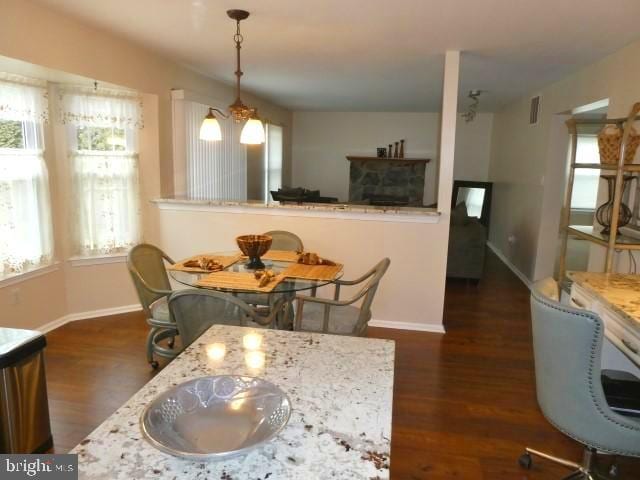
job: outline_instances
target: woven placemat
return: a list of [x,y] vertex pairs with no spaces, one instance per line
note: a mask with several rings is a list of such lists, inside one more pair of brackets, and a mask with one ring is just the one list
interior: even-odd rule
[[299,253],[295,251],[285,250],[269,250],[266,254],[261,257],[264,260],[278,261],[291,262],[297,262],[299,255]]
[[237,255],[223,256],[219,255],[205,254],[196,255],[183,260],[167,267],[168,270],[183,271],[193,273],[211,273],[211,271],[196,267],[185,267],[184,264],[192,260],[196,260],[202,257],[210,258],[220,263],[223,267],[225,269],[234,264],[243,257],[239,252]]
[[330,281],[335,279],[338,274],[342,271],[343,267],[341,264],[331,265],[308,265],[295,263],[287,267],[282,273],[285,277],[292,278],[296,278],[314,280]]
[[214,272],[199,280],[196,285],[199,286],[209,288],[231,290],[261,292],[266,293],[270,292],[285,278],[282,274],[276,275],[270,283],[263,287],[259,287],[260,280],[256,279],[253,273],[244,272],[223,271],[219,272]]

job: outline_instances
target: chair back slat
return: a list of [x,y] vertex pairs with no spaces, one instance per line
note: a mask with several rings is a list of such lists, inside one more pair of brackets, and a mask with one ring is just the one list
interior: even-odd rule
[[230,294],[221,292],[198,289],[176,291],[169,299],[169,308],[178,330],[184,349],[213,325],[217,324],[239,326],[244,326],[256,315],[249,305]]
[[146,285],[154,289],[167,291],[172,289],[165,266],[165,260],[173,263],[169,257],[161,250],[157,247],[149,244],[139,244],[132,248],[129,253],[127,259],[127,266],[131,276],[142,306],[148,316],[151,316],[149,307],[152,303],[166,295],[154,292],[148,289]]
[[298,236],[291,232],[280,230],[273,230],[264,233],[264,235],[268,235],[272,237],[271,249],[276,250],[287,250],[301,252],[305,249],[302,240]]

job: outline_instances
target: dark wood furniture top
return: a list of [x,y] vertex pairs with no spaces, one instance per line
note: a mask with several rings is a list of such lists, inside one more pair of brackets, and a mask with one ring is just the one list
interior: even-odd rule
[[378,157],[358,156],[346,155],[347,160],[352,161],[378,161],[414,163],[414,162],[421,163],[429,163],[432,159],[412,158],[407,158],[385,157]]

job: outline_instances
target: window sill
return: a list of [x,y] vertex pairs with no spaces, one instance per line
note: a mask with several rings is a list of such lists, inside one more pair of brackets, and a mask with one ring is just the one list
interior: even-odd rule
[[49,265],[34,268],[25,272],[10,274],[0,277],[0,288],[4,288],[9,286],[18,284],[28,280],[54,272],[59,270],[60,266],[60,262],[57,261]]
[[91,266],[107,264],[120,263],[126,262],[127,253],[118,253],[114,254],[110,254],[95,256],[80,256],[70,257],[68,260],[71,266],[72,267],[76,267]]

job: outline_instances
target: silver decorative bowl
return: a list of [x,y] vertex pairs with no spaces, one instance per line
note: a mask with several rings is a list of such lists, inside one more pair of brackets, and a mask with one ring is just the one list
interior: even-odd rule
[[145,437],[154,447],[169,454],[190,459],[206,460],[220,460],[244,453],[268,441],[278,434],[288,422],[291,411],[291,404],[286,394],[274,384],[258,378],[239,376],[210,376],[190,380],[174,387],[156,397],[144,410],[141,417],[141,428]]

